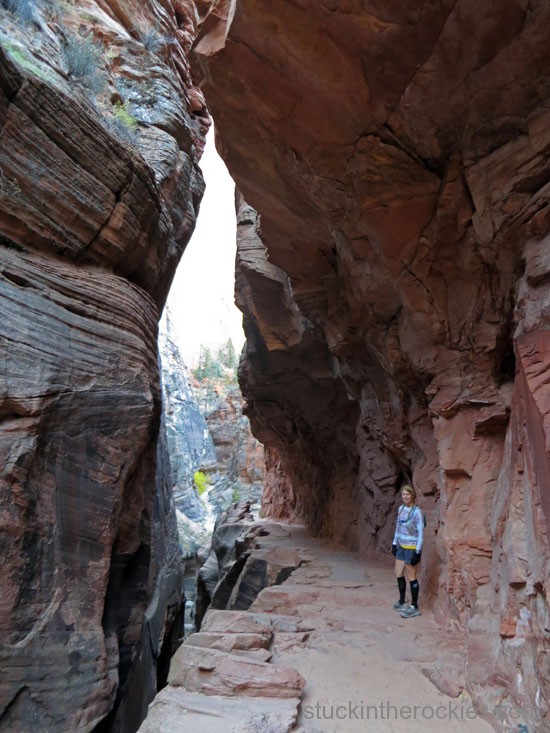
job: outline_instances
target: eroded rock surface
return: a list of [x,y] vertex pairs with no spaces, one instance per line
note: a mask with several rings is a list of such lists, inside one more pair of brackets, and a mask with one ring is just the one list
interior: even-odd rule
[[262,550],[260,543],[263,533],[262,524],[255,521],[254,517],[250,512],[250,502],[240,502],[221,514],[215,524],[210,550],[198,571],[196,581],[195,622],[197,628],[201,628],[205,613],[211,609],[243,610],[249,608],[257,596],[264,588],[282,583],[302,563],[299,552],[285,551]]
[[190,519],[196,521],[205,521],[206,507],[199,497],[193,479],[195,471],[202,469],[214,470],[217,462],[214,444],[208,427],[190,384],[190,373],[183,361],[171,320],[165,309],[160,325],[159,340],[159,350],[161,357],[165,420],[171,467],[173,493],[177,508]]
[[[204,184],[197,166],[208,121],[200,92],[192,85],[186,54],[193,36],[194,14],[185,2],[92,2],[35,4],[29,19],[0,8],[0,401],[0,505],[2,573],[0,608],[0,731],[135,731],[163,676],[177,637],[182,593],[180,560],[170,488],[163,474],[163,452],[156,447],[161,409],[156,343],[158,315],[178,261],[192,230]],[[70,61],[67,49],[74,46],[84,67]]]
[[[299,555],[302,564],[282,583],[263,588],[247,611],[209,610],[199,633],[190,636],[176,654],[169,685],[157,696],[140,731],[147,733],[215,730],[212,719],[247,733],[327,733],[360,733],[373,727],[382,733],[409,733],[413,730],[461,732],[488,733],[492,727],[474,711],[470,697],[464,691],[465,630],[444,631],[429,611],[414,619],[402,619],[392,608],[396,591],[390,562],[340,550],[311,536],[302,526],[263,521],[256,548],[251,548],[251,559],[269,553],[273,559]],[[513,710],[519,723],[524,721],[522,710]],[[261,713],[256,703],[262,701]]]
[[217,460],[216,483],[208,493],[208,499],[219,513],[229,505],[239,501],[248,501],[252,504],[259,505],[264,487],[265,463],[264,449],[260,442],[252,435],[248,418],[243,415],[243,398],[239,389],[236,387],[229,390],[206,415],[206,421],[213,444]]
[[[250,0],[211,3],[195,48],[196,69],[217,126],[219,148],[242,194],[239,204],[238,301],[245,314],[247,350],[241,381],[254,434],[268,446],[269,492],[264,506],[274,516],[298,518],[352,548],[389,547],[398,488],[406,478],[414,479],[429,520],[422,583],[430,589],[438,617],[469,629],[467,684],[482,711],[494,709],[495,699],[527,707],[529,727],[546,726],[550,693],[548,686],[549,484],[549,259],[548,153],[550,145],[547,36],[550,8],[543,0],[481,4],[464,0],[388,7],[377,2],[296,2],[270,5]],[[499,726],[514,724],[501,704]]]

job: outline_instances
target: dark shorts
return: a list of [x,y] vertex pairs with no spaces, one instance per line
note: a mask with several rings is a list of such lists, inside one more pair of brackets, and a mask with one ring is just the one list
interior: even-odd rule
[[399,546],[397,548],[396,559],[404,561],[406,564],[410,564],[412,558],[416,550],[409,549],[405,549]]

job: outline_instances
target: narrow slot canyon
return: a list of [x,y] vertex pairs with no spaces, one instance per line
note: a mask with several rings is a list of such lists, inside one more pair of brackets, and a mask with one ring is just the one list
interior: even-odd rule
[[[270,3],[247,0],[0,0],[0,553],[0,733],[176,733],[222,731],[289,733],[411,732],[542,733],[549,731],[550,435],[550,5],[543,0],[382,4],[376,0],[292,0]],[[229,386],[215,406],[203,361],[193,373],[201,398],[192,393],[165,303],[178,294],[177,270],[195,228],[206,184],[199,165],[213,124],[218,152],[235,184],[235,295],[246,339],[238,364],[229,346],[220,373]],[[418,617],[403,618],[393,610],[398,594],[391,551],[403,487],[411,483],[425,520]],[[203,297],[176,318],[195,322],[217,285],[201,276]],[[228,267],[212,256],[212,273]]]

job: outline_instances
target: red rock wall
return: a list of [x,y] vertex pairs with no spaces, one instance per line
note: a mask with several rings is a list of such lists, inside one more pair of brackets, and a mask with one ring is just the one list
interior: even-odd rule
[[468,685],[484,712],[521,706],[529,711],[529,725],[545,726],[549,694],[546,657],[548,617],[548,504],[550,275],[548,153],[550,145],[547,36],[550,8],[543,0],[533,2],[398,4],[296,0],[282,5],[242,0],[217,3],[203,24],[195,50],[197,74],[216,123],[219,148],[240,190],[237,296],[244,313],[248,341],[241,381],[254,434],[267,445],[271,468],[266,505],[274,516],[303,517],[311,526],[352,547],[388,550],[398,489],[405,478],[413,478],[428,516],[428,535],[422,581],[441,620],[468,625],[472,648],[466,662]]
[[[200,93],[192,86],[186,55],[192,39],[194,13],[183,3],[93,1],[59,5],[60,17],[48,6],[37,4],[33,21],[25,22],[0,8],[0,552],[3,560],[0,611],[0,731],[27,733],[31,731],[136,731],[165,669],[166,658],[174,644],[182,592],[182,579],[173,508],[157,456],[160,396],[156,341],[158,316],[179,258],[192,231],[204,183],[197,166],[208,121]],[[63,53],[64,37],[91,34],[103,50],[98,64],[106,82],[99,92],[90,91],[82,77],[70,76]],[[131,143],[113,131],[113,101],[119,100],[136,116]],[[145,48],[135,30],[150,27],[164,40],[154,53]]]
[[242,415],[243,399],[240,390],[235,386],[223,393],[216,405],[206,416],[206,421],[215,449],[220,479],[226,479],[229,485],[233,485],[240,496],[240,500],[258,501],[262,492],[265,469],[264,450],[262,444],[251,434],[248,420]]

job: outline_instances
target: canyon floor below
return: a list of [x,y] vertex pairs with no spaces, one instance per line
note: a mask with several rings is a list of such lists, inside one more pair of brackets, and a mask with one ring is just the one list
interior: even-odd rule
[[422,616],[404,619],[392,608],[397,596],[391,558],[367,558],[341,550],[310,536],[303,526],[263,522],[254,553],[274,566],[288,564],[289,558],[298,559],[297,567],[284,582],[262,589],[249,610],[209,610],[199,632],[189,637],[173,658],[169,685],[156,697],[140,730],[144,733],[181,733],[192,730],[202,733],[217,731],[248,733],[351,733],[371,730],[380,733],[422,733],[445,729],[447,733],[491,733],[493,726],[476,715],[469,696],[464,692],[464,671],[468,663],[462,631],[441,628],[421,595]]

